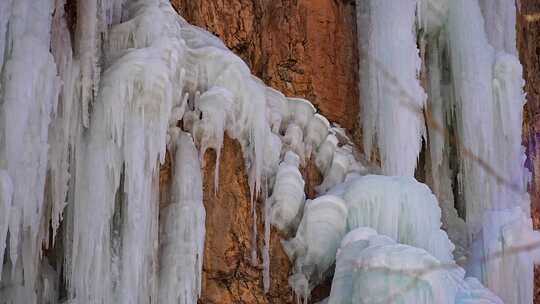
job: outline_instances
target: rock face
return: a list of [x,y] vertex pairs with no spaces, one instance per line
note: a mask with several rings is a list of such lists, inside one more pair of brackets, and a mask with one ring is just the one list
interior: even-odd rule
[[174,6],[186,20],[215,34],[250,66],[252,72],[267,84],[281,91],[287,96],[307,98],[331,121],[337,122],[352,131],[358,119],[358,96],[357,81],[358,59],[356,43],[356,19],[354,1],[334,0],[282,0],[268,1],[246,0],[198,0],[171,0]]
[[[533,209],[538,213],[540,208],[540,2],[533,0],[522,0],[520,10],[518,16],[518,47],[526,81],[527,102],[525,106],[524,127],[524,143],[527,149],[528,160],[527,163],[533,174],[533,181],[531,184],[531,196]],[[540,229],[540,217],[535,217],[535,227]]]
[[[540,228],[540,2],[536,0],[521,0],[518,18],[517,34],[519,55],[524,69],[524,77],[526,81],[525,89],[527,94],[527,102],[525,106],[523,133],[523,142],[527,150],[527,165],[532,173],[532,181],[530,187],[531,200],[533,217],[533,222],[536,230]],[[535,273],[535,303],[540,303],[540,268],[536,266]]]
[[[206,237],[203,267],[203,292],[200,303],[292,303],[293,298],[287,283],[289,272],[289,261],[280,244],[280,238],[275,230],[272,234],[271,245],[271,288],[267,295],[263,293],[261,252],[258,250],[258,265],[252,265],[251,261],[252,239],[252,214],[249,189],[247,181],[244,163],[239,144],[233,140],[225,138],[220,165],[219,190],[216,194],[214,188],[215,156],[213,152],[206,153],[204,175],[204,203],[206,211]],[[258,221],[258,248],[263,248],[263,223],[261,213],[263,204],[257,201]]]

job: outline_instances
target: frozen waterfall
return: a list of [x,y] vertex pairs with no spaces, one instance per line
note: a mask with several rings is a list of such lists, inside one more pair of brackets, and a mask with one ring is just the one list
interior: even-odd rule
[[[205,196],[218,193],[219,168],[225,135],[239,142],[247,174],[253,218],[252,263],[261,265],[262,288],[268,292],[272,270],[269,248],[272,225],[286,238],[281,244],[292,263],[289,285],[299,300],[308,303],[312,290],[327,279],[333,281],[327,303],[520,303],[533,303],[533,265],[540,261],[540,234],[532,229],[521,135],[524,99],[522,72],[515,45],[516,4],[505,0],[357,0],[361,104],[362,152],[342,128],[331,122],[307,100],[287,97],[251,74],[248,66],[215,36],[186,22],[166,0],[78,0],[74,26],[64,0],[1,0],[0,11],[0,304],[81,304],[196,303],[203,290],[203,262],[205,243]],[[216,152],[215,193],[203,193],[204,155],[208,149]],[[314,197],[308,197],[303,172],[310,163],[323,176]],[[264,212],[264,248],[257,248],[257,207]],[[159,169],[168,164],[173,177],[162,184]],[[426,163],[417,163],[422,152]]]

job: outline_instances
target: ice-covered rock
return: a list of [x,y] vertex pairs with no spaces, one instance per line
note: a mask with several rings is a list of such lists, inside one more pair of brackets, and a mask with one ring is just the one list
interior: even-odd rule
[[308,124],[312,119],[316,111],[315,107],[308,101],[304,99],[298,98],[288,98],[288,108],[290,112],[290,116],[291,122],[296,124],[300,127],[303,132],[308,125]]
[[440,30],[446,22],[448,17],[448,2],[452,0],[418,0],[418,7],[417,12],[419,27],[422,30],[428,35],[434,35]]
[[326,137],[322,143],[320,144],[316,153],[315,163],[320,172],[324,175],[330,167],[332,163],[333,157],[338,145],[338,139],[334,134],[330,133]]
[[323,116],[319,114],[315,114],[308,124],[306,131],[305,141],[306,145],[306,156],[309,157],[311,156],[311,152],[316,149],[320,146],[327,136],[329,132],[330,124],[327,119]]
[[269,120],[271,128],[273,133],[279,134],[282,126],[286,122],[289,120],[290,114],[288,107],[288,101],[284,95],[280,92],[276,90],[271,88],[266,88],[266,96],[267,106],[269,110]]
[[352,154],[352,148],[349,146],[343,146],[335,149],[333,154],[333,158],[330,166],[327,171],[323,173],[323,181],[320,185],[316,187],[317,193],[323,193],[335,186],[343,182],[347,174],[351,168],[353,158],[351,158]]
[[303,214],[302,220],[294,238],[283,242],[284,248],[290,259],[294,261],[294,274],[289,278],[289,282],[296,294],[305,299],[309,298],[311,290],[327,276],[331,266],[334,262],[336,253],[340,242],[346,232],[346,228],[347,208],[344,201],[340,197],[329,195],[324,195],[306,203]]
[[[356,241],[342,248],[338,257],[331,293],[328,304],[367,303],[453,303],[457,288],[443,265],[424,250],[394,243],[391,239],[385,238],[378,240],[372,240],[378,236],[371,236],[370,238]],[[377,245],[371,245],[373,241]]]
[[394,177],[371,175],[366,175],[351,181],[344,195],[349,212],[347,222],[349,230],[359,227],[371,227],[379,233],[390,237],[398,242],[416,247],[423,248],[442,262],[453,261],[452,251],[454,247],[448,238],[445,232],[441,230],[441,212],[436,198],[427,186],[417,182],[414,178],[406,177]]
[[220,165],[221,151],[223,144],[223,139],[226,129],[232,122],[232,117],[233,96],[227,89],[214,86],[201,94],[195,106],[200,114],[201,119],[194,122],[193,129],[194,138],[200,148],[200,156],[201,162],[204,167],[204,155],[207,149],[214,149],[216,156],[216,161],[214,177],[215,192],[218,190],[219,180],[219,169]]
[[367,303],[502,303],[502,301],[474,278],[464,278],[464,271],[452,262],[443,263],[439,261],[424,250],[406,245],[398,244],[388,236],[378,235],[376,231],[370,228],[360,227],[350,232],[344,237],[337,255],[336,268],[328,304]]
[[300,159],[301,164],[303,165],[305,164],[306,150],[306,146],[304,142],[304,135],[301,127],[295,123],[290,123],[287,127],[285,134],[283,138],[283,142],[285,147],[285,151],[291,151],[298,155]]
[[298,225],[300,221],[304,207],[305,197],[304,187],[305,183],[299,169],[300,161],[298,156],[294,153],[289,151],[286,154],[278,169],[272,196],[270,197],[271,203],[271,221],[274,226],[283,231],[294,231]]
[[484,213],[483,223],[481,235],[472,245],[472,256],[469,261],[469,267],[471,274],[482,280],[486,286],[497,293],[505,303],[533,303],[534,263],[538,263],[540,240],[540,234],[532,229],[532,220],[518,207],[505,210],[495,210]]
[[202,268],[205,233],[205,211],[203,203],[201,168],[193,141],[190,135],[186,133],[182,133],[172,140],[177,140],[176,148],[175,167],[173,174],[174,178],[172,188],[171,204],[161,210],[162,220],[160,238],[159,295],[159,303],[187,303],[195,304],[201,292]]

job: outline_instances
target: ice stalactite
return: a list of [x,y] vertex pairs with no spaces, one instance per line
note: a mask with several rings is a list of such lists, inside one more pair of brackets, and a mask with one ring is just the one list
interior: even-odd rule
[[[176,17],[171,8],[163,7],[158,10],[160,32],[147,32],[140,28],[141,24],[132,21],[131,27],[120,25],[123,31],[116,31],[108,38],[126,42],[122,35],[131,35],[130,43],[144,41],[144,45],[124,45],[127,49],[104,70],[97,99],[93,107],[92,117],[84,147],[81,148],[80,165],[77,169],[75,196],[72,267],[68,277],[71,296],[82,301],[108,302],[112,299],[124,303],[144,303],[156,297],[156,280],[154,271],[157,228],[157,202],[156,197],[157,163],[164,160],[169,118],[173,107],[182,101],[181,70],[185,49],[179,35],[179,27],[174,28]],[[135,18],[158,8],[152,2],[133,3],[130,9]],[[113,226],[112,216],[121,213],[121,220]],[[118,234],[110,235],[110,228]]]
[[4,62],[4,57],[8,32],[7,31],[8,27],[8,23],[12,13],[12,0],[7,0],[0,3],[0,37],[0,66],[3,66]]
[[[10,210],[12,207],[13,185],[11,179],[6,170],[0,170],[0,211],[1,216],[0,221],[0,252],[3,260],[3,253],[5,252],[6,246],[7,234],[9,226],[9,222]],[[3,261],[0,265],[0,279],[2,279],[1,275],[2,277]]]
[[6,43],[1,45],[4,56],[0,83],[2,98],[0,105],[0,140],[2,147],[0,151],[0,167],[5,170],[4,185],[11,179],[12,189],[11,208],[9,208],[9,249],[0,253],[0,257],[8,256],[9,264],[4,266],[4,274],[0,283],[0,289],[8,289],[4,296],[15,303],[31,303],[35,301],[39,267],[39,257],[42,243],[48,243],[48,230],[40,229],[44,225],[46,209],[44,205],[45,175],[47,171],[48,131],[51,115],[56,107],[59,88],[59,80],[56,75],[56,66],[52,55],[49,51],[51,36],[51,25],[53,6],[52,1],[41,1],[37,3],[30,1],[8,1],[3,8],[7,14],[2,18],[0,30],[5,31],[0,34]]
[[487,37],[490,44],[497,50],[505,52],[512,55],[517,56],[516,29],[516,4],[519,2],[513,1],[495,0],[491,1],[487,0],[480,0],[479,2],[483,16]]
[[[517,243],[534,243],[539,238],[532,230],[530,215],[530,201],[526,192],[527,174],[524,164],[523,149],[521,145],[521,128],[524,99],[521,66],[515,54],[515,39],[509,42],[515,34],[515,5],[511,3],[476,1],[451,1],[448,22],[448,41],[450,52],[450,61],[455,95],[457,134],[460,145],[460,185],[465,203],[466,222],[473,240],[470,252],[473,259],[469,263],[469,270],[499,295],[507,303],[531,303],[533,298],[532,289],[532,274],[534,253],[526,249],[519,253],[512,253],[514,238],[520,239]],[[521,234],[518,238],[513,227],[520,227]],[[519,269],[520,276],[505,268]],[[474,20],[474,23],[464,23],[464,20]]]
[[418,79],[421,63],[416,42],[415,27],[417,0],[394,1],[388,0],[357,1],[358,30],[360,57],[360,75],[365,75],[360,82],[362,109],[361,121],[363,128],[363,142],[366,155],[371,157],[372,151],[379,151],[383,174],[413,176],[422,144],[422,137],[425,132],[422,111],[426,99],[426,95]]
[[78,87],[77,80],[79,76],[79,64],[74,58],[72,50],[72,44],[65,14],[66,0],[56,0],[52,23],[51,50],[57,66],[57,73],[61,80],[61,84],[57,106],[49,127],[49,182],[52,188],[50,197],[51,203],[51,223],[53,230],[53,241],[62,218],[62,213],[65,206],[69,187],[70,172],[69,168],[71,161],[69,153],[75,151],[75,145],[80,127],[77,122],[80,115],[80,105],[76,100]]
[[180,133],[177,138],[170,138],[176,142],[176,151],[173,187],[173,193],[170,205],[159,212],[163,215],[160,237],[159,298],[159,303],[196,303],[201,291],[202,267],[205,233],[205,210],[202,202],[203,198],[201,168],[193,141],[190,135],[186,133]]
[[223,143],[223,137],[227,126],[227,122],[231,122],[231,112],[233,101],[233,96],[228,90],[218,87],[211,87],[198,98],[196,108],[201,114],[202,119],[196,121],[193,127],[193,133],[200,148],[200,156],[202,162],[205,153],[208,148],[213,148],[216,154],[215,182],[214,180],[215,191],[218,191],[219,177],[219,169],[221,150]]
[[102,58],[102,36],[107,36],[108,26],[121,22],[126,0],[92,0],[77,2],[77,11],[76,38],[74,43],[76,56],[80,62],[80,90],[82,123],[85,127],[89,127],[89,123],[92,104],[97,97],[101,72]]
[[[496,157],[488,149],[492,150],[495,130],[493,121],[495,112],[491,87],[494,58],[494,49],[489,45],[484,31],[483,18],[477,1],[450,1],[448,27],[451,56],[451,64],[455,97],[457,132],[461,147],[459,153],[464,154],[468,152],[480,158],[489,165],[493,164]],[[483,211],[489,208],[500,208],[504,206],[497,206],[491,189],[495,188],[496,179],[480,166],[474,157],[467,157],[467,155],[460,155],[461,186],[463,187],[464,199],[466,203],[466,222],[473,232],[476,232],[480,224]],[[485,183],[485,187],[477,187],[475,181],[481,181]],[[475,24],[469,22],[463,23],[467,20],[474,20]],[[511,202],[503,202],[507,204]]]
[[89,119],[91,102],[95,99],[98,89],[98,85],[100,72],[98,66],[98,53],[99,47],[98,42],[100,42],[98,28],[98,1],[80,1],[77,6],[77,15],[79,16],[76,30],[77,34],[76,46],[77,54],[81,62],[81,95],[83,126],[89,127]]
[[[524,103],[522,69],[516,54],[516,4],[512,1],[466,1],[420,0],[402,3],[399,11],[388,9],[376,10],[386,2],[357,1],[361,67],[360,87],[365,89],[362,104],[366,152],[370,153],[372,136],[375,132],[384,174],[401,174],[385,170],[385,162],[389,152],[379,143],[389,140],[404,130],[387,135],[380,131],[379,122],[384,127],[396,125],[411,113],[395,113],[392,106],[381,106],[381,102],[373,103],[374,98],[390,92],[384,89],[390,85],[412,91],[415,86],[400,80],[404,75],[395,62],[415,62],[405,52],[391,53],[406,44],[380,29],[391,29],[394,20],[401,20],[401,29],[415,26],[403,24],[406,17],[412,23],[416,4],[416,36],[407,40],[419,45],[424,66],[423,75],[414,74],[411,79],[419,83],[419,77],[428,94],[425,111],[420,113],[422,103],[404,111],[424,115],[427,132],[426,149],[429,153],[426,163],[426,179],[441,202],[444,227],[457,247],[455,257],[468,260],[467,270],[509,303],[532,303],[532,269],[536,253],[530,250],[514,254],[516,244],[534,244],[538,237],[530,223],[530,204],[526,189],[528,174],[525,169],[521,135]],[[411,164],[410,158],[400,150],[393,157],[402,164]],[[406,141],[413,143],[420,142],[423,133],[417,132]],[[377,49],[371,46],[389,46],[399,41],[400,46]],[[523,277],[509,271],[506,267],[519,270]],[[372,74],[384,75],[374,81]],[[380,58],[381,54],[387,54],[389,58]],[[522,231],[518,238],[515,231]],[[382,117],[391,117],[386,122]]]

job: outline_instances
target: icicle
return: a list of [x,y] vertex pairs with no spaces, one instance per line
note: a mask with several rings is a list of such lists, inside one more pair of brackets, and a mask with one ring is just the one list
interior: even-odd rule
[[482,12],[488,40],[491,45],[498,51],[503,51],[512,55],[517,56],[516,29],[516,1],[498,0],[480,0],[479,2]]
[[82,120],[85,127],[89,126],[90,107],[97,94],[100,71],[98,64],[99,37],[97,16],[98,12],[98,0],[90,0],[88,1],[81,1],[77,3],[77,12],[78,20],[76,28],[77,37],[76,44],[77,55],[81,63],[81,84]]
[[174,173],[172,203],[161,211],[163,218],[161,238],[161,254],[159,274],[159,303],[166,304],[181,303],[196,304],[201,291],[202,266],[205,232],[205,211],[203,201],[201,168],[193,141],[190,135],[182,132],[172,140],[177,140]]
[[497,148],[497,158],[494,164],[499,168],[499,172],[504,172],[507,183],[497,183],[498,196],[504,200],[505,207],[509,207],[512,205],[519,204],[523,211],[530,215],[530,200],[522,197],[526,194],[529,171],[524,167],[524,161],[526,157],[521,143],[523,115],[523,107],[525,103],[525,96],[523,89],[525,82],[522,77],[522,67],[517,57],[506,53],[498,53],[495,59],[493,82],[492,81],[493,89],[495,112],[494,127],[496,131],[494,137],[494,144]]
[[[157,297],[155,273],[151,268],[155,263],[154,241],[157,235],[157,205],[156,200],[157,160],[164,162],[167,134],[172,109],[183,97],[177,86],[182,74],[182,64],[186,49],[179,36],[180,31],[172,7],[153,4],[145,9],[160,9],[161,17],[156,19],[169,25],[170,31],[162,32],[163,37],[154,37],[147,48],[131,49],[115,60],[102,75],[98,97],[95,103],[85,145],[79,149],[75,195],[75,205],[73,217],[72,269],[67,270],[71,297],[77,296],[77,301],[103,302],[118,301],[124,303],[143,303]],[[127,35],[144,35],[144,31],[134,27]],[[115,213],[120,215],[120,221],[113,222],[112,218]],[[110,232],[111,228],[116,233],[111,240]]]
[[[37,296],[35,290],[39,275],[38,268],[42,241],[47,240],[49,229],[43,229],[42,221],[46,210],[44,202],[45,179],[47,167],[48,129],[51,114],[56,107],[59,83],[53,58],[50,53],[52,1],[22,1],[2,2],[2,21],[0,21],[0,34],[2,38],[2,68],[0,114],[0,168],[6,171],[11,180],[12,188],[11,209],[9,213],[9,258],[11,266],[11,275],[3,277],[1,284],[8,283],[0,289],[0,298],[9,297],[10,292],[20,295],[14,303],[34,303]],[[21,279],[24,272],[24,280]]]
[[[515,5],[498,1],[484,2],[459,0],[450,3],[449,35],[458,121],[457,128],[461,146],[468,150],[461,151],[462,186],[466,207],[466,221],[474,242],[471,249],[472,257],[468,268],[507,303],[532,303],[532,280],[533,258],[528,250],[512,256],[506,255],[512,244],[528,244],[534,239],[529,217],[530,211],[529,200],[525,191],[526,173],[523,167],[523,154],[520,141],[523,101],[521,67],[514,55],[515,45],[506,41],[506,35],[515,35],[514,23]],[[502,249],[503,253],[500,257],[491,257]],[[473,24],[464,20],[474,20]],[[509,284],[517,284],[509,288]]]
[[418,7],[417,12],[419,27],[427,36],[435,36],[440,30],[447,20],[448,14],[448,2],[452,0],[418,0]]
[[202,118],[194,123],[193,128],[193,133],[200,148],[200,156],[201,162],[204,167],[204,157],[205,151],[209,148],[215,149],[216,154],[216,160],[214,178],[214,191],[217,193],[219,185],[219,173],[221,150],[223,143],[223,138],[228,122],[230,125],[232,118],[231,110],[233,103],[233,95],[226,89],[214,86],[202,94],[197,102],[196,107],[200,112]]
[[270,279],[270,249],[271,227],[271,211],[270,200],[268,197],[267,190],[265,189],[264,202],[264,210],[263,208],[264,216],[264,246],[262,251],[263,267],[263,289],[265,293],[269,292],[271,280]]
[[3,262],[4,258],[4,254],[6,247],[6,242],[10,216],[10,210],[12,206],[13,185],[11,179],[6,170],[0,170],[0,261],[2,261],[0,264],[0,282],[2,277]]
[[0,3],[0,67],[4,66],[4,56],[6,49],[5,42],[9,39],[7,38],[8,30],[8,25],[10,17],[12,12],[13,0],[5,0]]
[[49,168],[51,192],[51,225],[54,239],[62,217],[62,213],[65,206],[69,180],[70,176],[69,167],[69,152],[75,150],[74,143],[75,134],[79,131],[79,104],[75,102],[76,96],[77,81],[79,76],[79,68],[77,62],[73,61],[72,44],[64,12],[65,0],[56,0],[55,9],[52,22],[51,50],[57,66],[58,75],[62,80],[62,84],[57,106],[50,125],[49,132]]
[[413,176],[421,146],[421,139],[424,134],[424,124],[422,112],[426,96],[417,78],[421,66],[414,28],[417,0],[396,1],[390,0],[377,0],[363,1],[357,0],[360,64],[360,88],[362,104],[363,143],[365,152],[368,158],[377,146],[379,149],[383,174]]
[[264,167],[263,174],[267,180],[268,191],[270,191],[274,188],[274,184],[276,179],[276,175],[280,164],[280,156],[282,148],[282,143],[280,137],[274,133],[269,132],[268,139],[266,144],[264,160]]
[[[455,91],[457,119],[458,123],[457,130],[461,156],[462,185],[466,207],[466,221],[471,230],[471,234],[478,231],[484,209],[492,207],[499,208],[497,198],[493,196],[490,190],[495,188],[495,178],[482,167],[475,158],[476,156],[489,165],[495,164],[493,154],[487,150],[496,148],[493,144],[495,126],[493,122],[494,116],[493,94],[491,88],[494,57],[494,50],[487,42],[481,12],[477,1],[450,1],[449,27],[449,35],[452,69]],[[472,156],[468,156],[463,149],[467,149]],[[496,175],[501,174],[495,171]]]

